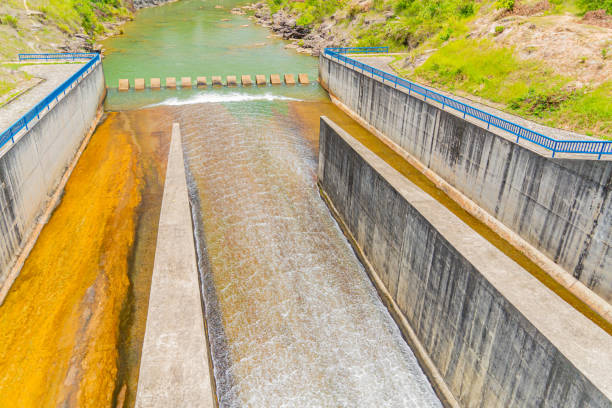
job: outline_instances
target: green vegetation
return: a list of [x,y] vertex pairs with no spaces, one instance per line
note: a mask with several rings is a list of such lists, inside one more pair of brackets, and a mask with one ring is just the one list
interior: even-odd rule
[[41,0],[38,10],[42,12],[57,25],[60,30],[65,33],[70,33],[75,31],[82,27],[84,31],[93,36],[103,34],[105,29],[101,23],[107,21],[111,21],[119,17],[126,17],[131,14],[124,6],[125,0]]
[[3,15],[5,16],[0,16],[0,24],[7,25],[8,25],[14,28],[17,28],[18,24],[18,22],[17,18],[11,15]]
[[[106,33],[105,22],[115,21],[129,17],[130,13],[124,5],[130,4],[130,0],[26,0],[0,0],[2,13],[0,17],[0,60],[13,60],[19,52],[55,52],[58,45],[68,43],[68,46],[75,48],[83,45],[82,40],[70,38],[74,34],[85,32],[90,36],[89,42],[93,43],[95,38]],[[25,82],[29,79],[19,66],[12,67],[5,64],[0,64],[0,102],[5,101],[25,86]],[[26,7],[30,10],[38,11],[41,13],[26,13]]]
[[587,11],[603,9],[609,14],[612,14],[612,0],[578,0],[579,5],[583,11]]
[[[350,34],[352,46],[389,46],[392,52],[404,51],[408,54],[395,58],[393,65],[399,74],[453,92],[473,95],[502,109],[546,124],[594,134],[612,139],[611,82],[573,85],[576,79],[557,74],[543,61],[517,58],[513,49],[501,47],[506,36],[495,37],[514,28],[513,22],[492,27],[491,31],[474,34],[477,29],[472,22],[486,14],[504,15],[499,10],[509,12],[538,5],[538,0],[330,0],[306,0],[302,2],[287,0],[268,0],[273,13],[282,8],[297,16],[297,24],[315,29],[327,18],[336,13],[333,22],[338,29],[342,27]],[[549,0],[551,8],[543,7],[540,12],[545,16],[571,14],[580,17],[590,10],[604,9],[612,15],[612,0]],[[604,64],[609,60],[609,43],[596,54],[580,57],[575,63],[589,70],[593,58]],[[538,51],[522,47],[528,54]],[[411,64],[401,62],[408,55]],[[413,69],[424,60],[425,64]],[[424,57],[435,50],[429,57]]]
[[[395,18],[389,20],[385,23],[377,25],[372,25],[356,35],[358,46],[373,46],[383,44],[389,45],[394,50],[407,48],[413,49],[431,39],[440,43],[462,36],[467,32],[466,22],[475,14],[480,4],[469,0],[399,0],[391,4],[395,13]],[[380,11],[386,10],[389,6],[386,2],[378,5]]]
[[286,0],[270,0],[269,3],[273,13],[277,11],[282,7],[286,7],[294,12],[299,14],[296,24],[303,26],[308,26],[314,23],[320,23],[324,17],[331,15],[344,4],[341,0],[307,0],[303,2],[297,2]]
[[571,78],[555,74],[542,63],[526,60],[520,60],[515,57],[512,49],[498,47],[490,40],[468,40],[464,39],[452,42],[431,55],[425,63],[414,71],[414,78],[419,81],[431,84],[446,90],[474,95],[501,105],[507,111],[554,126],[561,126],[585,132],[589,131],[608,138],[612,137],[612,81],[608,81],[597,87],[574,90],[570,86]]
[[507,10],[513,10],[515,4],[515,0],[497,0],[497,2],[495,4],[498,9]]

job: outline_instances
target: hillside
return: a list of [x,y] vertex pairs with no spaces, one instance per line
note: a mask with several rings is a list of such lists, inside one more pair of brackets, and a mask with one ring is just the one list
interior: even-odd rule
[[132,18],[132,12],[136,9],[165,2],[169,0],[1,0],[0,5],[0,66],[0,106],[39,82],[19,69],[20,65],[12,62],[16,60],[19,53],[62,52],[77,52],[99,50],[96,40],[121,32],[120,25],[125,21]]
[[608,139],[612,136],[612,0],[489,0],[354,0],[308,0],[302,1],[270,0],[250,7],[256,19],[286,39],[294,40],[292,46],[301,52],[317,54],[324,46],[373,46],[388,45],[392,53],[390,66],[400,75],[545,124]]

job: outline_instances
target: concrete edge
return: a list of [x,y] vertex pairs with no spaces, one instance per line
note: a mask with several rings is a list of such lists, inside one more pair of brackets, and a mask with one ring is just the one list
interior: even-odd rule
[[96,116],[75,155],[56,187],[54,192],[47,201],[45,208],[43,208],[34,227],[28,234],[29,238],[17,255],[9,271],[5,280],[0,288],[0,305],[1,307],[19,274],[43,229],[50,219],[57,206],[60,204],[64,191],[66,185],[82,154],[86,148],[98,125],[104,113],[102,105],[106,96],[106,89],[104,89],[102,97],[98,104],[98,108]]
[[387,289],[352,233],[347,226],[339,212],[323,188],[318,180],[317,183],[320,195],[330,211],[333,217],[349,242],[358,258],[364,267],[379,296],[399,328],[406,342],[414,353],[421,368],[429,380],[436,394],[446,408],[459,408],[461,407],[442,376],[412,327]]
[[606,301],[528,242],[483,209],[465,195],[442,178],[409,153],[403,149],[384,134],[368,123],[332,94],[326,85],[322,83],[334,104],[350,117],[379,139],[423,174],[439,188],[471,215],[483,223],[525,255],[553,279],[583,302],[608,323],[612,325],[612,305]]
[[[208,367],[210,378],[210,384],[212,393],[213,405],[214,408],[219,408],[219,403],[217,395],[217,389],[216,380],[214,374],[214,363],[211,351],[212,349],[209,334],[208,323],[206,319],[206,305],[204,295],[202,291],[204,283],[201,275],[199,272],[199,266],[198,269],[198,281],[202,312],[202,317],[204,328],[204,335],[206,344],[208,361]],[[194,249],[197,248],[198,244],[195,237],[196,231],[195,221],[193,217],[194,211],[194,207],[191,200],[189,198],[188,200],[191,218],[191,227],[194,235],[193,239]],[[196,250],[196,265],[198,265],[198,259],[199,255],[197,249]],[[186,170],[186,178],[189,179]],[[186,163],[183,164],[187,167]],[[189,193],[189,187],[188,189],[188,195]]]
[[[612,377],[609,377],[609,364],[612,360],[612,337],[543,285],[534,277],[466,225],[457,217],[390,166],[331,120],[323,116],[322,119],[370,166],[441,234],[498,292],[538,331],[589,381],[605,396],[612,401]],[[437,205],[441,207],[443,212],[448,213],[442,222],[434,220],[426,205]],[[462,239],[449,239],[449,234],[468,236],[472,231],[477,243],[469,243]],[[482,254],[486,254],[487,259],[483,259]],[[556,319],[548,318],[554,314]],[[412,199],[409,194],[417,195]],[[457,222],[449,222],[455,218]]]
[[197,263],[196,245],[189,196],[180,128],[179,123],[172,123],[172,134],[164,185],[151,287],[135,403],[135,407],[162,407],[178,405],[184,406],[218,407],[216,396],[212,363]]

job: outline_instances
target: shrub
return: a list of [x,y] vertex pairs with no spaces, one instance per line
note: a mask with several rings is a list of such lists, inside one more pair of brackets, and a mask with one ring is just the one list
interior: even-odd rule
[[0,23],[2,24],[9,25],[14,28],[17,28],[18,24],[18,22],[17,18],[11,15],[5,15],[1,17],[0,18]]
[[314,16],[313,16],[307,12],[303,14],[296,20],[296,24],[302,26],[307,26],[314,22]]
[[405,10],[410,6],[411,2],[408,0],[399,0],[395,5],[394,9],[396,14],[399,14]]
[[498,9],[509,10],[513,10],[515,4],[515,0],[497,0],[497,1],[495,4]]
[[59,30],[63,32],[68,34],[71,33],[71,30],[68,25],[61,23],[57,23],[57,26]]
[[460,5],[458,10],[461,17],[468,17],[473,15],[475,12],[474,3],[472,2],[467,2],[469,3],[464,3]]
[[503,26],[496,26],[495,28],[495,32],[496,34],[500,34],[504,31],[505,27]]
[[448,28],[440,34],[439,38],[443,41],[447,41],[451,36],[452,34],[452,30],[450,27]]
[[578,5],[581,7],[583,11],[587,11],[603,9],[609,14],[612,14],[612,0],[578,0]]

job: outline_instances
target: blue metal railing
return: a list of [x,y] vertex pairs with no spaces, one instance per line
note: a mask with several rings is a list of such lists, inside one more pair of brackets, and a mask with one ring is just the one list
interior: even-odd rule
[[355,54],[384,53],[388,53],[390,47],[333,47],[331,48],[327,48],[324,50],[328,50],[342,54],[346,54],[351,53]]
[[94,58],[99,54],[95,53],[51,53],[29,54],[18,54],[18,56],[20,61],[27,60],[66,60],[89,59]]
[[328,56],[360,70],[370,73],[372,77],[377,76],[381,78],[383,82],[388,81],[397,88],[398,85],[408,90],[409,95],[413,92],[423,96],[425,101],[429,99],[440,103],[443,109],[447,106],[463,113],[463,117],[469,116],[478,119],[487,124],[487,130],[492,126],[503,130],[517,137],[516,142],[523,139],[552,151],[552,158],[557,153],[573,153],[596,154],[599,160],[602,155],[612,155],[612,141],[584,140],[563,140],[555,139],[524,127],[448,97],[410,81],[380,70],[341,54],[360,54],[365,53],[388,52],[388,47],[348,47],[346,48],[326,48],[323,53]]
[[19,54],[20,61],[24,55],[24,59],[34,60],[36,55],[41,57],[38,59],[49,60],[87,58],[90,60],[84,65],[74,74],[14,123],[7,129],[0,134],[0,149],[10,141],[14,142],[16,136],[24,127],[27,131],[29,125],[32,120],[40,118],[40,114],[46,109],[50,109],[51,104],[58,101],[60,96],[64,94],[83,78],[89,71],[101,61],[99,54],[95,53],[90,54],[80,53],[68,53],[66,54]]

